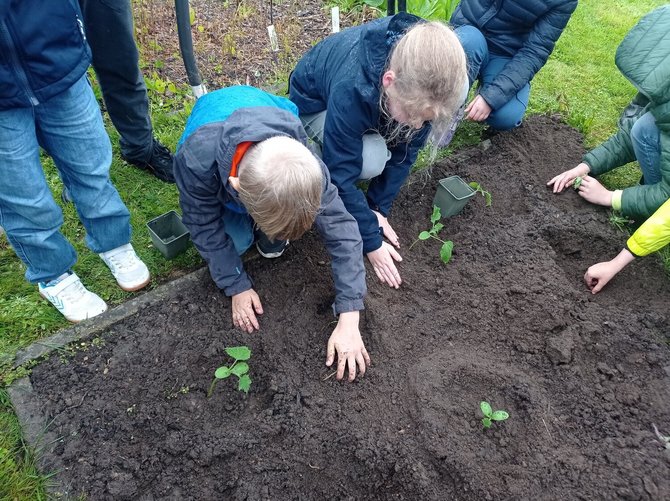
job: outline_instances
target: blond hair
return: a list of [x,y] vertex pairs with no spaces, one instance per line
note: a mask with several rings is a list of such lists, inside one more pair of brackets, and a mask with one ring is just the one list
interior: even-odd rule
[[249,148],[239,165],[239,196],[251,216],[262,231],[271,239],[296,239],[311,227],[317,215],[321,201],[323,175],[320,164],[308,148],[296,140],[285,136],[276,136],[257,143]]
[[[392,50],[386,71],[395,72],[394,90],[400,105],[410,117],[421,116],[425,111],[430,111],[434,117],[431,121],[432,131],[428,140],[437,145],[446,133],[452,121],[465,100],[464,89],[468,88],[467,63],[465,54],[457,35],[445,23],[435,21],[416,24],[401,37]],[[401,138],[408,141],[415,132],[412,127],[399,125],[391,134],[390,140]],[[382,97],[382,111],[389,115],[386,103],[386,99]]]

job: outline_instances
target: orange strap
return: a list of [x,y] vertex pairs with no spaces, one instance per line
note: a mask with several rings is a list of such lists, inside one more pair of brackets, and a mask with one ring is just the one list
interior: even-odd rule
[[243,157],[247,151],[254,143],[250,141],[239,143],[234,154],[231,167],[230,174],[231,177],[238,177],[238,167]]

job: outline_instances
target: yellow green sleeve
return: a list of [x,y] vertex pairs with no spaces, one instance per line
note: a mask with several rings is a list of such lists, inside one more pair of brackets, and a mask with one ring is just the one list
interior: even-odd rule
[[634,256],[645,256],[662,248],[670,242],[670,200],[668,200],[648,219],[638,229],[627,241],[627,248]]
[[612,208],[617,211],[621,211],[622,200],[622,196],[623,190],[616,190],[613,192],[612,201]]

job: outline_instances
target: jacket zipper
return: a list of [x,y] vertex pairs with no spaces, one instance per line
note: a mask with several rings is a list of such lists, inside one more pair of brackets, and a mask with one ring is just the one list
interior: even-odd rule
[[16,75],[18,80],[19,87],[23,87],[32,105],[36,106],[40,104],[31,87],[26,72],[17,55],[16,47],[10,33],[7,23],[4,21],[0,21],[0,37],[9,54],[10,64]]

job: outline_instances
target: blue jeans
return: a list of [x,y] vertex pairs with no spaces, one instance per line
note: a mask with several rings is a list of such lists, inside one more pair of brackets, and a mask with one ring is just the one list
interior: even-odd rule
[[655,184],[661,181],[660,160],[661,155],[660,138],[660,132],[654,117],[651,112],[647,112],[638,119],[632,127],[630,133],[633,149],[643,174],[643,183],[647,185]]
[[72,198],[80,218],[86,230],[86,244],[95,253],[105,252],[130,242],[129,213],[110,180],[111,145],[103,124],[99,107],[85,75],[66,91],[45,102],[32,107],[0,110],[0,224],[5,230],[10,243],[27,268],[26,279],[33,283],[52,280],[69,270],[76,261],[76,251],[59,231],[63,221],[62,211],[53,199],[40,162],[40,146],[51,155],[62,179]]
[[[475,26],[465,25],[455,29],[456,34],[461,42],[467,58],[469,82],[471,86],[476,80],[480,80],[480,86],[490,85],[512,58],[507,56],[490,54],[485,37]],[[513,98],[498,109],[493,110],[486,121],[493,129],[506,130],[512,129],[520,125],[528,105],[531,84],[527,83],[516,94]]]

